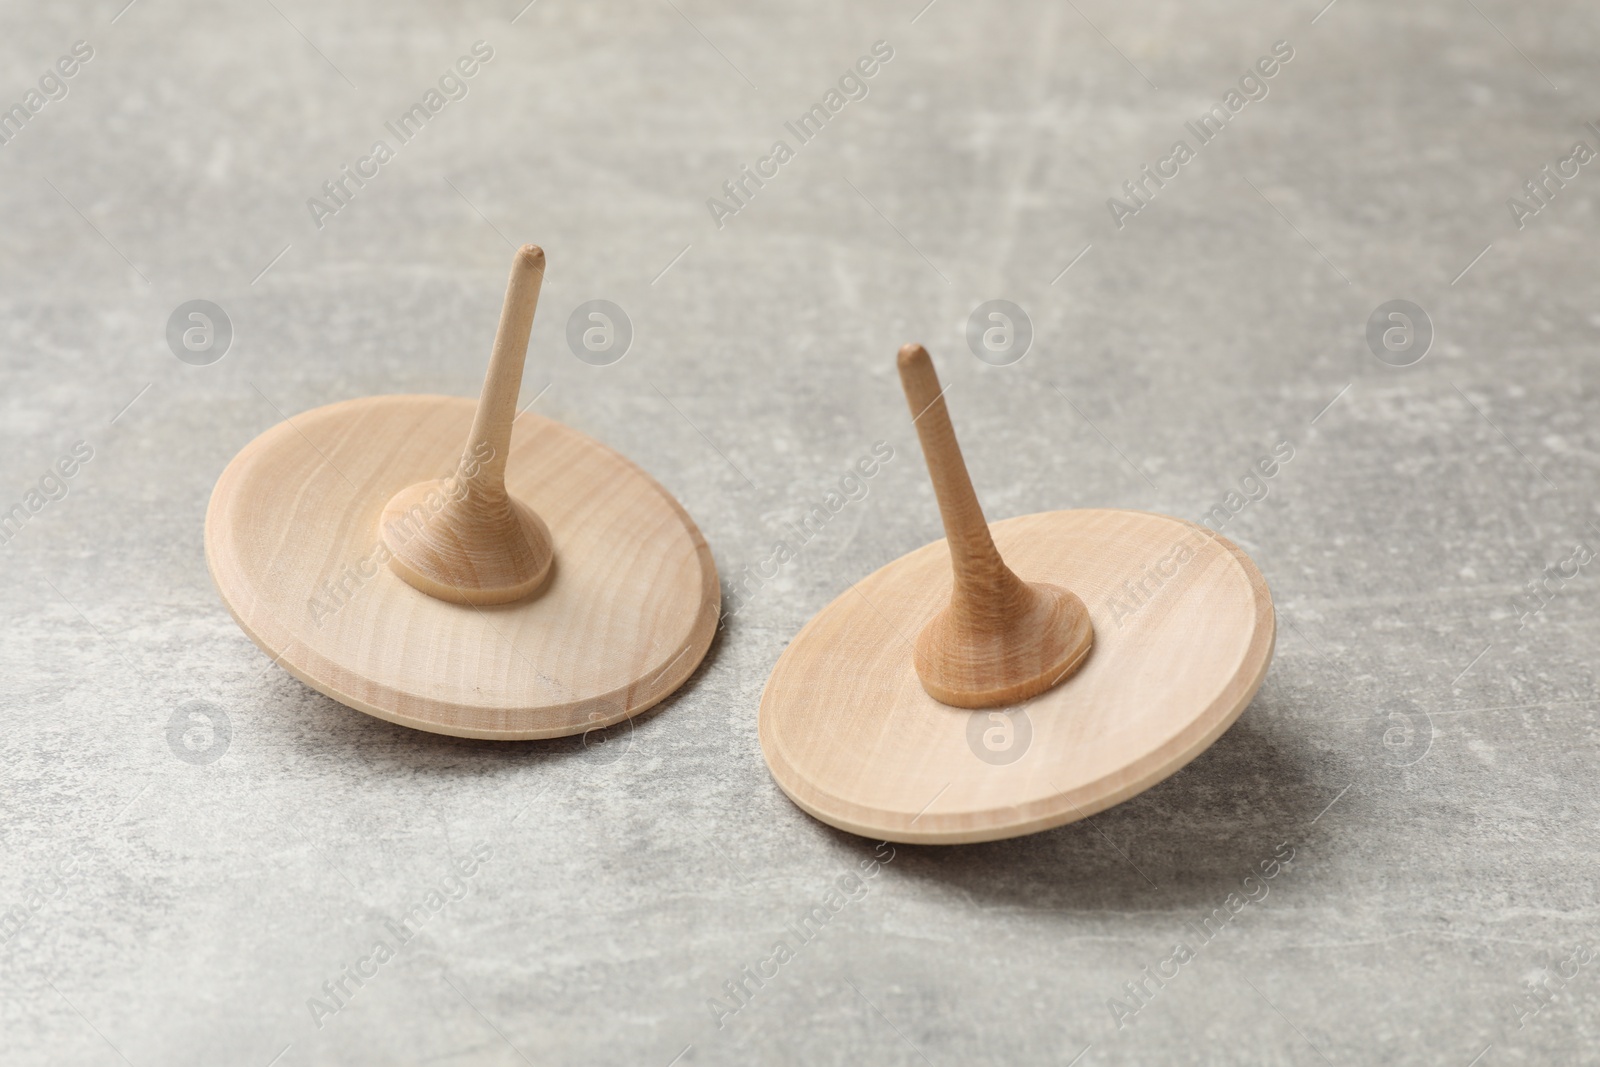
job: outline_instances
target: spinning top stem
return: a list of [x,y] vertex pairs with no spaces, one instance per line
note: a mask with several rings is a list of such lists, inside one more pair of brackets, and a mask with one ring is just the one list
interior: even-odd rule
[[530,333],[544,273],[545,257],[541,248],[526,244],[516,251],[484,386],[466,446],[454,475],[447,479],[417,483],[396,494],[385,508],[381,520],[382,536],[391,553],[390,566],[406,582],[431,596],[457,603],[481,605],[505,603],[525,597],[543,585],[553,563],[553,544],[547,527],[529,508],[509,496],[505,487],[505,469]]
[[963,708],[997,707],[1028,699],[1067,678],[1084,662],[1095,638],[1087,610],[1076,595],[1056,585],[1024,582],[1005,564],[994,544],[959,447],[931,358],[922,345],[908,344],[900,349],[897,366],[935,491],[947,537],[954,576],[950,605],[923,628],[916,641],[915,666],[924,689],[937,700]]
[[544,277],[545,255],[537,245],[524,245],[517,251],[511,271],[484,384],[468,441],[468,457],[486,450],[489,456],[478,465],[476,475],[466,481],[485,492],[505,493],[504,473],[533,321]]

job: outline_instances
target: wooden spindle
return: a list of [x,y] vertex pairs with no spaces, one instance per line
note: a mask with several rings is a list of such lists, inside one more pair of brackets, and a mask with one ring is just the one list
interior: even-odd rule
[[966,708],[988,708],[1012,704],[1038,694],[1070,676],[1085,661],[1095,638],[1087,610],[1075,594],[1052,584],[1023,582],[1004,562],[994,544],[959,447],[931,358],[923,346],[909,343],[898,352],[899,373],[936,494],[951,556],[953,582],[950,605],[923,628],[916,642],[915,667],[925,690],[938,701]]
[[391,553],[390,566],[405,582],[434,597],[463,604],[499,604],[521,599],[538,589],[548,576],[554,557],[552,539],[542,519],[506,492],[505,469],[531,329],[545,269],[545,253],[537,246],[525,245],[516,251],[482,393],[465,449],[452,478],[409,485],[388,502],[381,520],[382,536]]

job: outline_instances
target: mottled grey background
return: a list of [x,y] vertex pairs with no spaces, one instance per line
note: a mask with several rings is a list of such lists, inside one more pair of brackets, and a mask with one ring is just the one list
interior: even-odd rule
[[[1597,517],[1595,214],[1600,167],[1587,166],[1519,231],[1506,202],[1600,121],[1597,20],[1591,5],[1487,0],[979,4],[970,0],[734,5],[701,0],[348,3],[102,1],[0,7],[0,104],[11,105],[78,39],[96,54],[0,153],[0,505],[9,510],[80,439],[94,457],[1,551],[0,1061],[9,1064],[1224,1064],[1513,1064],[1591,1059],[1600,1033],[1600,961],[1562,965],[1596,949],[1596,571],[1583,567],[1536,616],[1518,621],[1527,583],[1600,540]],[[897,456],[854,503],[727,628],[685,688],[605,746],[470,743],[410,732],[342,708],[275,669],[229,620],[204,569],[201,521],[212,484],[231,455],[285,414],[376,392],[477,393],[514,242],[550,255],[523,397],[635,458],[683,500],[731,579],[882,438]],[[1169,781],[1089,822],[1010,842],[951,849],[899,848],[877,879],[719,1030],[707,1005],[874,846],[806,818],[770,782],[755,737],[758,692],[789,636],[852,580],[940,534],[891,359],[912,338],[933,350],[989,516],[1103,504],[1200,516],[1281,440],[1296,456],[1227,528],[1267,575],[1280,616],[1279,652],[1259,697],[1215,747]],[[880,39],[896,52],[869,87],[720,231],[704,203]],[[480,38],[493,61],[320,232],[304,204]],[[1117,230],[1105,203],[1281,39],[1296,57],[1146,208]],[[1287,841],[1293,862],[1121,1030],[1109,1006]],[[319,1029],[306,1002],[485,844],[465,889]],[[1021,363],[989,367],[965,351],[965,317],[990,298],[1025,307],[1037,336]],[[1437,331],[1425,360],[1394,370],[1366,349],[1367,315],[1392,298],[1418,302]],[[625,307],[636,335],[622,362],[594,368],[566,351],[565,317],[590,298]],[[236,336],[220,363],[191,367],[166,348],[167,315],[192,298],[226,308]],[[171,717],[193,700],[227,715],[227,748],[196,763],[206,733]]]

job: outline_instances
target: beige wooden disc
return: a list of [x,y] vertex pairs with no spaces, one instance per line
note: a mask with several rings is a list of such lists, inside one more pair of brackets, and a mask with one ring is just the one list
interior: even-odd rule
[[530,413],[518,419],[505,473],[508,491],[542,517],[553,535],[556,562],[546,587],[530,599],[479,608],[435,599],[409,585],[388,568],[377,521],[388,500],[408,485],[453,474],[474,417],[473,400],[431,396],[384,396],[323,406],[271,428],[246,446],[221,474],[208,508],[205,542],[209,568],[228,608],[249,637],[303,682],[350,707],[405,726],[457,736],[511,740],[563,736],[611,724],[651,707],[686,681],[709,647],[719,615],[720,589],[711,553],[692,519],[669,493],[632,462],[574,429]]
[[800,808],[834,826],[863,836],[907,843],[964,843],[1013,837],[1069,823],[1121,802],[1177,771],[1212,743],[1247,706],[1264,677],[1274,649],[1275,617],[1267,585],[1250,559],[1231,542],[1181,519],[1141,512],[1097,509],[1038,513],[994,523],[991,532],[1002,557],[1023,580],[1058,584],[1076,593],[1088,607],[1095,630],[1094,647],[1080,673],[1011,710],[970,711],[937,702],[924,691],[913,666],[913,644],[922,626],[947,604],[952,584],[949,551],[943,540],[909,553],[855,584],[810,620],[781,656],[764,689],[758,720],[762,749],[776,782]]

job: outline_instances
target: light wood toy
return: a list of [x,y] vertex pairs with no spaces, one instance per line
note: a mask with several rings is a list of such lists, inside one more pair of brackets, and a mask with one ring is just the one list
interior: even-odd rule
[[544,252],[528,244],[516,253],[481,398],[385,396],[332,403],[276,425],[248,444],[219,477],[206,516],[205,545],[210,572],[230,612],[253,641],[301,681],[351,708],[416,729],[465,737],[511,740],[557,737],[611,725],[651,707],[684,683],[708,651],[719,613],[720,589],[710,550],[690,516],[667,491],[631,461],[574,429],[516,408],[530,331],[545,268]]
[[916,550],[859,581],[810,620],[780,657],[764,689],[759,712],[759,741],[776,782],[799,807],[826,823],[856,834],[904,843],[953,844],[1011,838],[1080,820],[1143,791],[1190,762],[1230,726],[1257,692],[1274,651],[1275,617],[1268,588],[1253,562],[1232,542],[1192,522],[1138,511],[1097,509],[1045,512],[987,524],[970,481],[931,360],[921,345],[906,345],[899,353],[899,372],[932,480],[947,538]]

